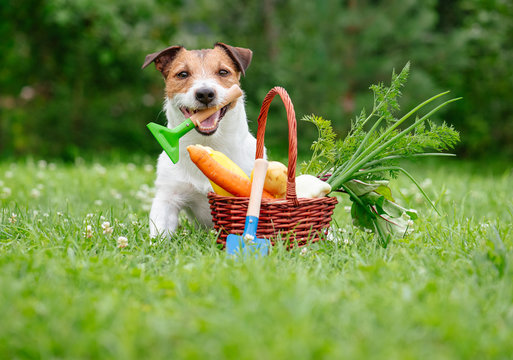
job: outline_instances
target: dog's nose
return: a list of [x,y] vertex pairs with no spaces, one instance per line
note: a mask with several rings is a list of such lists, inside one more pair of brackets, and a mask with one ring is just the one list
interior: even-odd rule
[[211,101],[215,99],[215,93],[213,89],[209,88],[201,88],[196,91],[195,96],[198,101],[206,105],[208,105]]

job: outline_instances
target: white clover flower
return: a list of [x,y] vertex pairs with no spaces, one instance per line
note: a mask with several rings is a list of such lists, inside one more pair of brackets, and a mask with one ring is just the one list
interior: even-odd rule
[[155,193],[155,189],[150,187],[146,184],[142,184],[135,194],[135,197],[142,201],[143,202],[147,203],[151,203],[151,199],[153,198]]
[[113,227],[111,227],[110,222],[106,221],[107,222],[103,222],[101,226],[103,230],[103,234],[112,234],[113,230]]
[[8,187],[3,187],[1,192],[0,193],[0,198],[5,199],[11,196],[12,192],[10,188]]
[[124,248],[128,246],[128,240],[127,238],[123,236],[119,236],[117,240],[117,247],[120,248]]
[[338,236],[337,238],[336,233],[341,231],[341,229],[335,229],[332,227],[330,228],[329,229],[326,237],[327,241],[330,241],[336,243],[339,241]]
[[93,165],[93,169],[100,175],[105,175],[107,171],[105,167],[98,163],[96,163]]
[[87,225],[86,227],[86,231],[84,232],[84,236],[87,238],[91,238],[93,235],[93,230],[91,225]]
[[38,167],[42,169],[45,169],[47,166],[48,165],[46,161],[44,160],[39,160],[38,163]]
[[30,195],[32,198],[36,199],[40,197],[41,196],[41,192],[36,188],[35,188],[31,190]]
[[253,235],[248,234],[244,235],[244,238],[243,238],[246,243],[252,243],[254,241],[255,237]]
[[136,165],[132,163],[128,163],[126,166],[129,171],[133,171],[136,170]]
[[8,171],[6,172],[5,173],[5,177],[8,178],[13,178],[14,174],[12,171]]
[[307,247],[303,247],[300,252],[301,257],[302,256],[305,256],[308,252],[309,251]]
[[110,191],[111,195],[114,199],[118,200],[122,199],[122,194],[115,189],[111,189]]
[[8,219],[11,224],[13,224],[17,222],[17,214],[13,213],[12,213],[10,218]]
[[153,165],[149,164],[145,164],[143,168],[144,170],[144,171],[148,172],[152,172],[154,168]]
[[130,222],[133,226],[137,226],[139,225],[139,221],[137,215],[133,213],[132,213],[128,215],[128,218]]
[[103,202],[102,200],[98,199],[94,201],[94,205],[98,206],[102,206]]

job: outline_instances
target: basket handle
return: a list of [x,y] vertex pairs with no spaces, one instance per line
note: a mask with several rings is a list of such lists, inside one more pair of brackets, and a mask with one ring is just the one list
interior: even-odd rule
[[288,138],[289,142],[288,157],[288,173],[286,197],[287,200],[292,200],[295,206],[299,205],[296,192],[295,176],[297,159],[297,126],[294,108],[291,100],[285,89],[281,87],[273,87],[264,98],[258,119],[257,140],[256,159],[263,158],[264,148],[264,138],[268,111],[271,103],[275,95],[279,94],[284,104],[287,114],[287,118],[289,130],[289,134]]

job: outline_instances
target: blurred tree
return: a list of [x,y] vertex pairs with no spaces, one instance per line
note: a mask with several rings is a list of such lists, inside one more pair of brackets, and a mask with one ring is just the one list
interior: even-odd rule
[[[178,43],[189,48],[211,47],[217,40],[254,50],[253,62],[242,83],[247,95],[248,114],[253,130],[263,96],[274,85],[284,86],[291,95],[299,119],[305,114],[315,113],[333,120],[336,129],[342,133],[347,129],[351,118],[364,107],[369,108],[373,98],[368,85],[381,81],[387,81],[393,68],[400,70],[408,60],[412,62],[412,76],[405,90],[402,104],[405,109],[438,91],[451,90],[454,96],[463,96],[464,100],[450,106],[443,116],[462,131],[463,146],[460,151],[470,155],[481,154],[485,148],[504,153],[513,152],[513,103],[508,100],[513,89],[513,39],[513,3],[508,0],[359,0],[327,0],[315,2],[292,0],[237,1],[183,0],[127,0],[123,2],[83,0],[3,0],[0,4],[0,149],[4,155],[38,154],[42,156],[74,157],[80,152],[118,150],[151,153],[160,150],[144,127],[148,121],[166,122],[160,111],[163,93],[161,77],[153,70],[141,71],[140,66],[146,54]],[[282,156],[287,149],[283,139],[287,131],[283,108],[277,100],[269,114],[266,145]],[[316,134],[310,124],[299,124],[300,152],[304,154]]]
[[[224,7],[206,0],[196,0],[193,5],[204,11],[183,10],[186,23],[191,24],[197,29],[191,46],[208,45],[217,38],[229,39],[240,46],[248,46],[254,50],[253,63],[243,84],[248,96],[248,113],[251,119],[256,119],[261,102],[267,91],[275,85],[284,86],[290,94],[295,106],[298,119],[305,114],[316,113],[333,120],[336,127],[341,131],[347,130],[351,117],[372,102],[372,94],[367,88],[372,84],[389,78],[393,68],[401,69],[410,59],[414,63],[430,54],[435,43],[429,33],[436,25],[436,0],[421,1],[416,0],[396,1],[343,1],[327,0],[320,2],[266,0],[262,2],[254,1],[243,3],[233,0],[224,0]],[[287,129],[282,108],[278,101],[269,114],[268,131],[274,135],[266,138],[267,145],[284,155],[287,144],[282,141],[286,136]],[[408,92],[410,103],[432,94],[436,87],[422,68],[414,66],[412,85]],[[316,134],[315,130],[310,124],[299,124],[300,150],[306,151]],[[184,35],[177,33],[177,37],[184,39]]]
[[439,25],[445,35],[438,48],[436,61],[426,65],[426,69],[436,82],[445,88],[453,90],[459,96],[463,96],[463,100],[450,108],[447,115],[462,133],[462,151],[469,155],[482,155],[485,151],[489,154],[501,153],[507,156],[513,156],[513,104],[510,100],[513,89],[513,30],[513,2],[506,0],[461,0],[452,2],[454,6],[443,12]]
[[165,6],[156,1],[128,0],[123,2],[83,0],[70,1],[62,0],[31,0],[23,2],[5,1],[1,3],[0,11],[5,18],[1,23],[0,36],[8,41],[0,43],[0,51],[3,55],[0,65],[0,82],[2,86],[2,99],[10,99],[9,106],[2,106],[2,129],[6,130],[2,138],[2,146],[9,152],[22,154],[29,153],[58,156],[73,156],[81,149],[107,150],[118,147],[139,149],[145,142],[141,136],[145,121],[140,116],[158,113],[156,109],[149,110],[143,105],[153,105],[152,95],[142,93],[151,88],[147,80],[144,87],[140,82],[149,78],[140,71],[141,49],[153,47],[149,37],[158,37],[165,42],[170,34],[176,31],[169,11],[175,4],[167,1]]

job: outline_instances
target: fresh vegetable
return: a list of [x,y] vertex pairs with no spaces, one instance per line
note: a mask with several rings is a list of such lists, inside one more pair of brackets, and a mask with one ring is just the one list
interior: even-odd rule
[[[190,145],[187,148],[191,159],[202,172],[205,176],[228,192],[236,196],[245,197],[250,197],[251,185],[250,180],[239,175],[229,170],[210,156],[207,150],[200,146]],[[262,198],[273,199],[275,197],[264,190]]]
[[325,182],[314,176],[305,174],[299,176],[295,178],[296,186],[296,193],[298,198],[318,198],[326,196],[331,190],[331,186]]
[[[287,179],[288,169],[285,165],[280,162],[276,161],[270,161],[266,174],[264,186],[264,190],[275,196],[277,198],[285,198],[286,194],[287,184]],[[251,180],[253,177],[253,171],[251,174]]]
[[[351,209],[351,214],[354,225],[367,229],[373,230],[376,225],[378,234],[382,234],[390,238],[395,237],[403,237],[414,230],[412,222],[418,218],[417,212],[413,209],[406,209],[396,203],[392,196],[392,192],[388,186],[388,181],[375,181],[367,183],[357,180],[351,180],[344,184],[346,192],[350,192],[359,200],[353,202]],[[371,218],[368,213],[368,209],[374,214]]]
[[[387,185],[383,185],[380,193],[375,186],[375,182],[390,179],[402,172],[418,187],[421,193],[438,214],[435,206],[414,178],[399,165],[400,159],[428,156],[454,156],[440,152],[453,148],[459,140],[459,134],[454,128],[443,123],[438,125],[428,119],[444,106],[460,99],[451,99],[438,105],[426,114],[417,118],[410,124],[401,129],[411,117],[428,104],[448,93],[444,92],[434,96],[417,106],[400,118],[395,118],[394,113],[399,109],[398,100],[409,73],[408,63],[398,75],[393,72],[390,87],[380,84],[371,86],[374,96],[373,110],[368,116],[364,110],[351,124],[350,131],[344,140],[336,140],[336,136],[329,121],[313,115],[302,118],[316,125],[319,132],[319,139],[312,144],[313,155],[309,162],[302,164],[301,172],[316,175],[330,175],[326,182],[331,185],[332,191],[342,190],[348,194],[353,202],[352,218],[356,225],[375,231],[382,245],[386,246],[392,237],[399,232],[390,229],[401,222],[398,219],[409,213],[396,211],[399,207],[391,197],[387,198],[384,193],[392,193]],[[354,190],[356,178],[365,182],[365,191],[359,194]],[[388,226],[383,226],[383,220],[387,222]],[[386,211],[394,208],[394,211]]]
[[[210,147],[199,145],[195,145],[207,151],[209,155],[221,165],[227,169],[240,176],[249,180],[249,178],[245,172],[227,156],[223,153],[219,151],[214,150]],[[215,193],[222,196],[234,196],[234,195],[225,190],[220,186],[216,184],[216,183],[209,179],[210,182]]]

